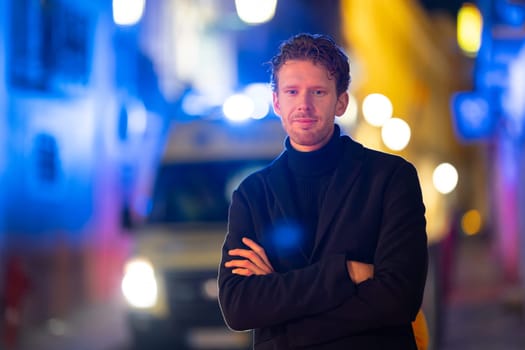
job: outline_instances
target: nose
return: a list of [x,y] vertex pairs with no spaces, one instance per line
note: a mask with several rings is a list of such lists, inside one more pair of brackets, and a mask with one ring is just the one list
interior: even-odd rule
[[310,111],[312,108],[312,98],[311,94],[307,93],[303,93],[301,94],[300,94],[298,103],[298,107],[297,107],[299,111]]

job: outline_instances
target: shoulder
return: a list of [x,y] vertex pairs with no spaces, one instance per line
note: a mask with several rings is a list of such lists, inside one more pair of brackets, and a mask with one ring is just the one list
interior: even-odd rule
[[347,136],[343,136],[343,144],[345,156],[349,162],[359,162],[362,166],[362,168],[365,173],[388,177],[396,173],[409,173],[416,174],[417,172],[413,164],[404,158],[398,155],[381,151],[367,147]]
[[283,151],[282,153],[267,165],[251,173],[242,180],[239,186],[240,189],[251,191],[258,189],[266,187],[271,178],[276,176],[286,170],[286,162],[287,152]]

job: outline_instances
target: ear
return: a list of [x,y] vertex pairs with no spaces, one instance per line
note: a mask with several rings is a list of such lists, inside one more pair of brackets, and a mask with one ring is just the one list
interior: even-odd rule
[[281,116],[281,111],[278,96],[277,92],[272,92],[272,96],[273,108],[276,115]]
[[345,93],[340,94],[337,100],[335,113],[338,117],[343,115],[345,112],[348,106],[349,101],[349,97],[348,92],[343,92]]

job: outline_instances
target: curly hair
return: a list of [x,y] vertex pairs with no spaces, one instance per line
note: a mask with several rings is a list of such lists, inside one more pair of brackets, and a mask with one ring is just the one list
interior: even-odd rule
[[270,66],[271,78],[270,84],[273,91],[276,91],[278,86],[278,73],[281,67],[289,60],[306,60],[311,61],[315,64],[321,64],[326,68],[331,76],[335,78],[337,94],[339,95],[348,89],[350,82],[350,69],[347,55],[343,51],[334,41],[331,37],[323,34],[314,34],[302,33],[296,35],[285,41],[279,47],[279,52],[268,62]]

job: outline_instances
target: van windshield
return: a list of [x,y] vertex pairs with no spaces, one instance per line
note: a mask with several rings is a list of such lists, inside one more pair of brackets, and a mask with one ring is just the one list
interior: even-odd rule
[[148,220],[152,223],[204,223],[223,222],[227,221],[228,211],[232,192],[247,175],[254,171],[259,169],[268,164],[270,160],[232,160],[228,161],[198,162],[163,164],[158,172],[153,194],[151,211]]

